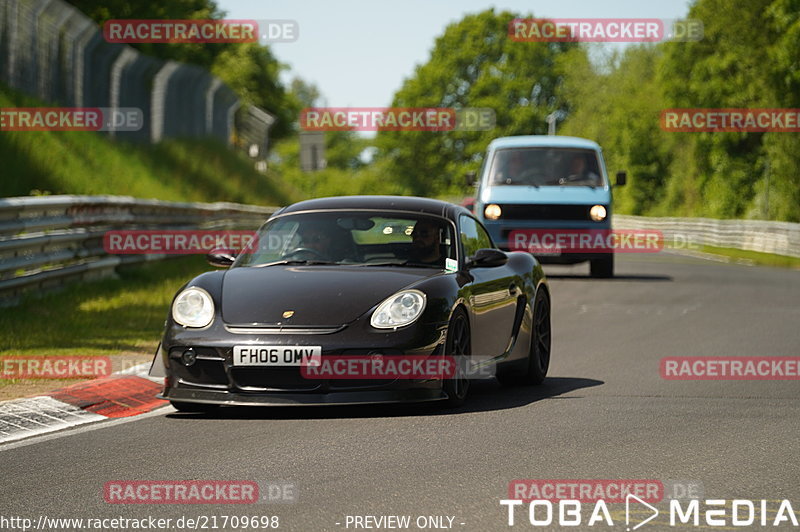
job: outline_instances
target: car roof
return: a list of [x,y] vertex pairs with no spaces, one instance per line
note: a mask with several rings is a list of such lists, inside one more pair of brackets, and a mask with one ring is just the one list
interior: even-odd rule
[[525,136],[513,136],[497,138],[490,143],[490,149],[533,147],[577,148],[593,149],[599,151],[601,150],[600,146],[595,142],[588,139],[576,137],[552,135],[527,135]]
[[299,202],[286,207],[279,212],[281,215],[296,212],[318,210],[349,209],[370,209],[392,211],[407,211],[445,217],[454,220],[459,214],[468,214],[472,217],[472,213],[463,207],[449,202],[428,198],[409,196],[345,196],[318,198]]

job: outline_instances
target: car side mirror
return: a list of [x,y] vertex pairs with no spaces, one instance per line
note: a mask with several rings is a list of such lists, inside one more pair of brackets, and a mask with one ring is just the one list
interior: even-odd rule
[[231,266],[235,259],[235,255],[233,251],[226,249],[214,249],[206,255],[206,259],[209,264],[215,267],[222,268],[227,268]]
[[616,175],[616,186],[622,186],[626,185],[627,175],[625,171],[618,171]]
[[466,266],[467,268],[484,267],[496,267],[504,265],[508,260],[507,254],[500,250],[492,248],[481,248],[474,255],[467,260]]
[[472,187],[476,185],[477,181],[477,173],[474,171],[470,171],[465,174],[465,181],[467,186]]

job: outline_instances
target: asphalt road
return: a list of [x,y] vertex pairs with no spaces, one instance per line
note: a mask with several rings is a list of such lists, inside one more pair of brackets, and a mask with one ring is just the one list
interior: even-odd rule
[[[798,381],[664,381],[659,375],[659,360],[664,356],[739,355],[800,355],[800,272],[713,262],[675,255],[619,257],[617,279],[589,280],[587,266],[547,267],[554,303],[552,376],[542,387],[505,389],[492,380],[475,384],[468,405],[458,412],[429,407],[308,408],[284,410],[224,409],[211,418],[177,414],[169,407],[128,422],[79,429],[0,448],[0,515],[7,517],[170,517],[210,515],[278,515],[281,530],[344,530],[347,515],[405,515],[453,517],[452,529],[465,531],[508,530],[507,511],[498,501],[507,497],[508,482],[514,479],[675,479],[701,482],[705,498],[790,499],[800,511],[800,414]],[[181,505],[111,505],[103,501],[102,489],[106,480],[158,480],[219,479],[292,482],[298,495],[297,503],[237,506]],[[591,529],[624,530],[624,505],[612,506],[615,527],[597,525]],[[517,511],[515,530],[531,530],[526,507]],[[646,531],[668,528],[663,514],[641,528]]]

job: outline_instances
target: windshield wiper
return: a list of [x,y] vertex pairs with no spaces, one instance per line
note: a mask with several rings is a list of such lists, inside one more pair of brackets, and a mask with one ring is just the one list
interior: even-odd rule
[[420,268],[439,269],[443,269],[437,265],[407,261],[400,262],[393,262],[371,263],[366,263],[357,265],[363,267],[379,267],[392,266],[409,267]]
[[265,267],[279,265],[334,265],[339,263],[329,261],[313,260],[281,260],[262,264],[252,265],[255,267]]

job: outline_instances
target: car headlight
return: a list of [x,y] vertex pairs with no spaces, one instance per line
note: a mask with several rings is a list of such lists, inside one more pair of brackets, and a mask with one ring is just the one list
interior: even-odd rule
[[500,206],[496,204],[490,204],[485,207],[484,211],[484,215],[487,219],[494,220],[499,219],[502,213],[502,210]]
[[605,219],[607,215],[607,209],[602,205],[595,205],[591,207],[589,214],[592,220],[597,221],[601,221]]
[[383,301],[374,312],[371,318],[371,325],[376,328],[383,329],[389,329],[401,327],[413,323],[422,313],[426,304],[426,297],[424,293],[418,290],[413,290],[400,291]]
[[193,327],[197,328],[204,327],[210,324],[214,317],[214,304],[210,295],[204,289],[197,287],[190,287],[179,294],[176,298],[172,306],[172,316],[175,322],[186,327]]

